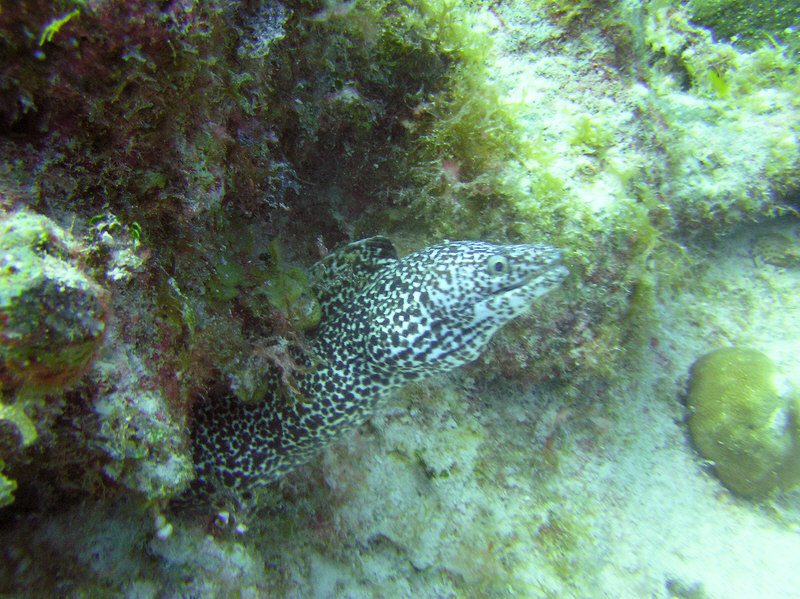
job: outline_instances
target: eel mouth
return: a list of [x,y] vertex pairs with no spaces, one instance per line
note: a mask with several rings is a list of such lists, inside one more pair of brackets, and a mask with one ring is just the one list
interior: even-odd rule
[[562,265],[561,256],[546,265],[530,273],[518,282],[502,287],[492,294],[495,295],[501,295],[512,291],[530,287],[541,287],[545,290],[552,288],[561,283],[569,274],[568,269]]

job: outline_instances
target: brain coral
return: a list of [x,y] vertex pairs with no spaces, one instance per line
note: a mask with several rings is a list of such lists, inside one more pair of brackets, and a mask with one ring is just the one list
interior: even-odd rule
[[714,462],[716,474],[729,489],[742,496],[752,498],[762,497],[778,487],[791,487],[800,480],[800,428],[798,424],[799,398],[780,395],[775,380],[778,373],[775,365],[767,356],[753,349],[730,347],[713,351],[703,356],[692,366],[687,401],[689,410],[688,423],[692,438],[699,452],[706,458]]

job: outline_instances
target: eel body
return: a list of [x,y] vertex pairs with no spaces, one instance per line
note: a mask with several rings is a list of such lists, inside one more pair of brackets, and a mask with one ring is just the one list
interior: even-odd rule
[[243,402],[229,392],[206,398],[195,410],[192,439],[197,478],[192,488],[208,494],[221,488],[240,492],[271,483],[310,459],[329,442],[365,422],[386,397],[406,383],[451,370],[477,358],[495,331],[528,309],[531,302],[560,284],[568,273],[561,264],[562,250],[545,245],[497,245],[476,241],[448,242],[426,248],[400,259],[388,238],[375,237],[349,244],[313,266],[314,287],[323,311],[321,323],[304,350],[295,348],[292,360],[301,365],[288,374],[277,369],[268,373],[263,400]]

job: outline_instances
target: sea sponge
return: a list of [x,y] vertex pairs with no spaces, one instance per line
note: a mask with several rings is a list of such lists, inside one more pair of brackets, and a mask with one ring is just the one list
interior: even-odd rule
[[23,210],[0,216],[0,360],[0,382],[15,388],[29,383],[35,387],[65,385],[79,376],[91,362],[104,337],[107,315],[106,291],[80,269],[79,247],[69,234],[49,218]]
[[764,497],[778,487],[788,488],[800,482],[800,429],[798,422],[800,400],[792,394],[780,395],[776,381],[778,373],[775,364],[765,355],[753,349],[730,347],[713,351],[697,360],[692,367],[687,400],[689,411],[688,424],[695,446],[703,457],[714,462],[715,471],[720,479],[729,489],[742,496],[750,498]]

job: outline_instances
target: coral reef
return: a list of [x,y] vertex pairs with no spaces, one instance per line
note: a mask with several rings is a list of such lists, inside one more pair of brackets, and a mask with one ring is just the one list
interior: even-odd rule
[[[96,356],[105,338],[108,315],[107,291],[89,276],[82,267],[82,248],[71,235],[52,220],[23,209],[1,213],[0,223],[0,420],[11,425],[2,429],[2,457],[7,460],[21,449],[31,445],[39,436],[37,429],[47,420],[42,416],[45,404],[53,402],[44,395],[67,387],[85,373]],[[3,477],[2,504],[10,503],[15,484]]]
[[756,350],[734,347],[716,350],[698,359],[692,367],[686,404],[689,410],[688,424],[694,443],[702,456],[713,462],[715,472],[728,488],[745,497],[762,498],[778,487],[788,488],[800,482],[800,417],[798,397],[790,391],[781,395],[775,381],[778,370],[769,358]]
[[[157,389],[148,389],[148,370],[121,336],[119,317],[134,306],[122,290],[141,267],[142,261],[134,249],[136,243],[109,212],[92,219],[83,244],[52,220],[23,209],[3,214],[0,239],[2,266],[0,297],[3,401],[0,418],[15,426],[3,429],[3,459],[25,492],[29,506],[47,504],[46,496],[77,486],[85,492],[106,493],[118,483],[149,498],[159,498],[186,483],[191,475],[191,462],[180,450],[183,415],[165,403],[165,398]],[[4,504],[13,485],[4,478]],[[91,274],[106,283],[102,288]]]
[[79,247],[69,234],[50,219],[22,210],[3,215],[0,224],[0,327],[0,380],[7,386],[63,386],[76,379],[87,368],[104,338],[107,316],[107,293],[79,268]]
[[[577,478],[613,439],[625,444],[619,425],[649,416],[637,403],[622,416],[614,390],[646,356],[675,384],[676,345],[654,315],[658,296],[684,290],[710,268],[694,247],[720,241],[741,223],[783,221],[782,236],[755,240],[751,252],[765,281],[796,275],[795,235],[800,181],[800,114],[796,1],[697,0],[309,1],[287,0],[26,0],[2,3],[0,14],[0,344],[0,523],[5,525],[0,590],[18,594],[92,595],[113,593],[329,595],[585,596],[606,573],[582,552],[589,536],[581,514],[614,506],[615,496],[578,506],[579,482],[565,495],[558,482],[570,467]],[[563,248],[571,276],[540,312],[526,314],[496,337],[480,361],[452,375],[450,391],[417,389],[397,408],[274,489],[260,513],[257,500],[240,498],[230,520],[249,524],[249,537],[212,524],[152,517],[193,475],[186,437],[193,406],[215,383],[230,387],[241,400],[258,400],[266,370],[287,357],[285,348],[312,335],[320,315],[306,268],[347,241],[389,233],[402,255],[447,238],[519,243],[542,242]],[[492,399],[506,385],[526,389],[528,400],[508,406]],[[710,315],[715,344],[738,342],[714,313]],[[783,403],[774,430],[796,427],[796,410]],[[696,577],[675,573],[669,592],[689,594]],[[779,296],[766,286],[761,302],[790,321]],[[231,563],[242,578],[218,580],[202,559],[220,569]],[[720,294],[710,284],[687,312],[694,314]],[[675,395],[664,393],[656,406],[668,410]],[[662,587],[628,594],[664,594]]]

